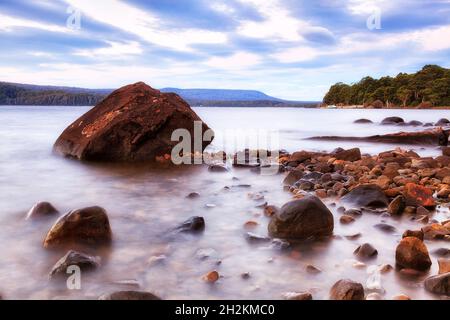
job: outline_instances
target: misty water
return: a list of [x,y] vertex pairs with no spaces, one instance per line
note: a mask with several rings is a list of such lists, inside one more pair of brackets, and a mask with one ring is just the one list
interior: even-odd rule
[[[365,284],[369,276],[366,269],[353,268],[355,260],[353,252],[359,244],[370,242],[380,253],[368,265],[395,264],[395,247],[405,229],[418,229],[417,223],[405,218],[395,219],[367,213],[351,225],[341,225],[331,199],[325,200],[335,216],[334,238],[326,241],[304,242],[286,250],[279,250],[268,243],[250,244],[244,236],[247,231],[266,236],[268,220],[258,206],[263,202],[280,206],[293,198],[282,186],[283,174],[263,176],[243,168],[234,168],[226,173],[209,172],[206,166],[158,167],[152,164],[88,164],[52,155],[52,145],[64,128],[90,108],[86,107],[32,107],[0,106],[0,254],[0,292],[6,299],[62,299],[71,298],[94,299],[102,294],[117,290],[144,290],[153,292],[166,299],[281,299],[284,292],[309,290],[315,299],[327,299],[330,287],[339,279],[348,278]],[[356,145],[365,153],[373,154],[398,147],[392,145],[364,143],[312,141],[304,138],[321,135],[345,135],[362,136],[406,130],[423,130],[419,127],[380,126],[379,122],[386,116],[397,115],[408,121],[434,122],[443,117],[449,117],[449,111],[423,110],[343,110],[220,108],[194,108],[197,113],[218,135],[209,150],[227,150],[242,149],[242,137],[270,132],[271,146],[291,151],[302,150],[330,151],[337,147],[349,148]],[[102,267],[92,273],[82,274],[82,290],[68,290],[64,285],[47,279],[50,269],[66,251],[43,249],[42,242],[54,219],[28,222],[23,218],[36,201],[49,201],[62,213],[78,208],[97,205],[107,209],[115,240],[109,250],[88,252],[103,257]],[[433,264],[428,274],[418,278],[408,278],[394,271],[382,275],[381,280],[386,300],[401,292],[414,299],[437,299],[423,289],[423,278],[437,273],[437,258],[432,251],[449,245],[442,241],[426,241]],[[166,232],[192,216],[203,216],[207,224],[204,233],[197,235],[182,234],[173,236]],[[223,277],[215,284],[204,283],[202,275],[216,269]],[[388,235],[372,226],[381,222],[392,224],[398,231]],[[438,155],[438,147],[410,147],[422,155]],[[450,219],[447,209],[439,208],[435,215],[438,220]],[[309,263],[321,269],[320,274],[309,274],[304,269]],[[259,224],[252,230],[244,229],[244,222],[254,220]],[[352,124],[358,118],[371,119],[375,124]],[[363,234],[358,240],[348,240],[343,236],[358,233]],[[193,200],[185,197],[191,192],[198,192],[201,196]],[[247,280],[240,275],[250,273]],[[246,147],[265,147],[251,144]]]

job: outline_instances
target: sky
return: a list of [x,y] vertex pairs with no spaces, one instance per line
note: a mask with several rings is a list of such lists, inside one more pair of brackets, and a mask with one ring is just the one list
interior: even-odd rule
[[331,85],[337,82],[353,83],[365,76],[380,77],[386,75],[394,76],[401,72],[415,72],[427,64],[437,64],[450,68],[450,0],[195,0],[152,0],[148,1],[90,0],[1,0],[0,8],[0,81],[93,88],[115,88],[142,80],[153,87],[245,89],[259,90],[282,99],[314,101],[321,100]]

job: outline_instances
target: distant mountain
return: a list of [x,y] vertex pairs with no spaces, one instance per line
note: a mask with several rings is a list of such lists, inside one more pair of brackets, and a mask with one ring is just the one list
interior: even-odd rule
[[220,89],[190,89],[168,88],[164,88],[160,91],[167,92],[172,92],[176,93],[182,97],[187,100],[204,100],[227,101],[282,101],[284,100],[276,98],[268,95],[262,92],[253,90],[242,90]]
[[[49,86],[25,84],[4,82],[0,82],[0,105],[63,105],[77,106],[94,105],[101,101],[105,96],[111,93],[115,89],[91,89],[61,86]],[[224,106],[237,107],[316,107],[318,102],[287,101],[269,96],[262,92],[253,90],[208,89],[192,89],[164,88],[160,91],[167,92],[173,92],[178,94],[189,103],[193,106],[209,106],[220,107]]]

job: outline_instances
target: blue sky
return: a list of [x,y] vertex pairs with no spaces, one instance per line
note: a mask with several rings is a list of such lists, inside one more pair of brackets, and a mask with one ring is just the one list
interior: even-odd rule
[[352,83],[367,75],[375,77],[419,70],[424,64],[438,64],[450,68],[450,0],[178,0],[125,1],[111,0],[83,0],[49,1],[1,0],[0,8],[0,81],[99,88],[114,88],[137,81],[144,81],[154,87],[256,89],[281,98],[296,100],[321,100],[331,84],[339,81]]

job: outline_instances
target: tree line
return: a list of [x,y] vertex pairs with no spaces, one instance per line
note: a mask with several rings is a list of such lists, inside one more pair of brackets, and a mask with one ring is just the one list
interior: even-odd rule
[[436,65],[426,65],[419,71],[413,74],[400,73],[395,77],[386,76],[379,79],[375,79],[371,77],[365,77],[355,84],[349,85],[340,82],[332,86],[324,98],[323,103],[330,105],[357,105],[387,107],[402,106],[400,107],[427,105],[432,106],[450,106],[450,70]]

